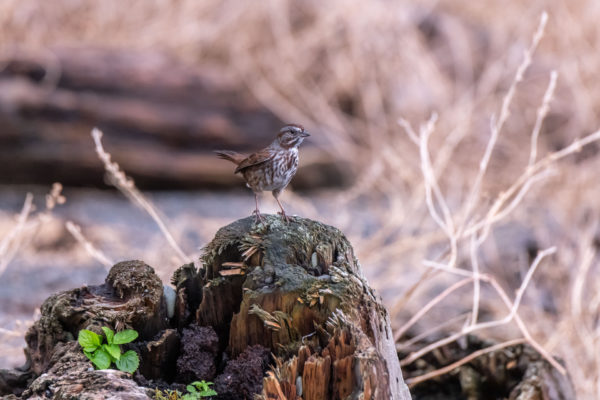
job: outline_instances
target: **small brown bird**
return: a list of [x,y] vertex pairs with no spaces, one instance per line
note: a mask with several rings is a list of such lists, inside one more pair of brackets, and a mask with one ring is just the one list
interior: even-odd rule
[[298,163],[298,147],[306,137],[310,136],[301,125],[291,124],[283,127],[279,132],[276,139],[267,147],[247,157],[241,154],[231,151],[215,151],[220,158],[230,161],[237,165],[234,173],[242,173],[248,187],[254,192],[256,205],[255,213],[257,222],[262,220],[258,204],[258,194],[263,191],[271,191],[281,209],[281,215],[285,220],[289,221],[284,209],[278,198],[282,191],[289,183],[297,171]]

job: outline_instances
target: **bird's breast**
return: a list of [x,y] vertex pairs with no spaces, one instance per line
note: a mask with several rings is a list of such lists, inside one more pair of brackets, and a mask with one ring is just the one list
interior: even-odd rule
[[298,164],[298,150],[295,148],[277,151],[275,155],[268,161],[245,169],[243,173],[246,181],[249,187],[256,192],[261,191],[270,191],[285,188],[289,183],[297,170]]
[[273,158],[273,163],[272,174],[267,175],[267,183],[269,187],[267,190],[281,189],[288,185],[290,181],[296,172],[298,164],[298,152],[296,148],[280,152]]

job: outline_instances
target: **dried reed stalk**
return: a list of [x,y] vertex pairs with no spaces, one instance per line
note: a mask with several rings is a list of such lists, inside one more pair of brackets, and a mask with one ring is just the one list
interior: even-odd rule
[[96,152],[105,167],[109,181],[136,205],[146,211],[156,223],[165,238],[178,257],[180,262],[192,262],[192,258],[185,253],[179,246],[172,235],[156,209],[148,199],[138,190],[133,181],[122,171],[117,163],[111,161],[111,155],[104,150],[101,140],[102,136],[102,132],[98,129],[94,128],[91,133],[95,143]]
[[67,221],[65,224],[66,229],[70,232],[73,237],[79,242],[92,257],[103,265],[104,265],[107,270],[111,268],[115,263],[107,257],[104,253],[96,248],[90,241],[86,239],[81,230],[81,227],[71,221]]

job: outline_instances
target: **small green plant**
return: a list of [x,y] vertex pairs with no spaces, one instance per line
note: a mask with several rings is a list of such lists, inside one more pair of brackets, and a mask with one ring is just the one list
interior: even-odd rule
[[139,365],[139,359],[136,351],[130,350],[122,354],[120,346],[122,344],[130,343],[138,337],[137,331],[133,330],[124,330],[116,333],[107,327],[101,327],[105,334],[106,343],[102,343],[104,337],[97,334],[89,330],[81,330],[78,335],[78,341],[81,346],[86,357],[94,364],[97,369],[108,369],[113,362],[119,370],[131,373],[135,372]]
[[217,392],[209,387],[209,386],[213,384],[212,382],[206,382],[204,380],[200,381],[196,381],[186,386],[186,389],[189,393],[182,396],[182,400],[194,400],[199,399],[204,397],[208,397],[217,395]]
[[155,390],[154,398],[157,400],[195,400],[200,399],[206,397],[216,396],[217,392],[209,387],[214,383],[203,381],[195,381],[188,385],[187,385],[186,389],[188,393],[183,395],[177,390],[172,390],[166,389],[162,391],[157,388]]

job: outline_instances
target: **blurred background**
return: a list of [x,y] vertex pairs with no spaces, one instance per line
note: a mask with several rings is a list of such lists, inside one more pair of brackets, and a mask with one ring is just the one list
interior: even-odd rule
[[[428,259],[471,271],[475,259],[481,272],[492,275],[512,298],[539,250],[556,245],[557,252],[543,261],[527,288],[519,312],[534,338],[549,352],[564,359],[580,398],[594,398],[600,389],[600,276],[598,268],[600,193],[598,144],[593,141],[561,157],[545,157],[600,129],[600,25],[600,2],[579,0],[474,2],[463,0],[406,2],[341,0],[321,1],[108,0],[97,2],[82,0],[3,0],[0,11],[0,369],[24,363],[22,336],[43,300],[55,291],[102,282],[110,262],[140,258],[155,268],[165,283],[182,261],[149,215],[109,183],[89,132],[94,126],[102,130],[104,148],[159,211],[178,245],[188,257],[196,257],[218,228],[253,211],[253,196],[227,162],[216,159],[211,151],[224,148],[248,153],[268,145],[283,123],[301,123],[312,135],[300,149],[300,169],[281,199],[290,212],[342,228],[353,244],[366,276],[391,311],[393,327],[398,331],[422,307],[458,280],[455,274],[429,270],[423,263]],[[400,342],[437,327],[432,340],[457,331],[471,316],[474,289],[467,284],[445,299],[398,338]],[[506,201],[515,205],[497,218],[474,253],[467,234],[515,184],[517,189]],[[482,284],[479,320],[503,318],[507,309],[492,289]],[[500,341],[521,336],[517,328],[510,325],[477,334]],[[544,159],[543,176],[532,176],[532,137],[539,136],[533,162]],[[45,201],[54,181],[62,183],[65,202],[61,201]],[[493,130],[497,134],[484,175],[478,172]],[[538,47],[531,45],[544,10],[549,15]],[[274,213],[278,207],[269,194],[261,198],[261,210]],[[519,83],[514,79],[528,49],[532,59]],[[450,235],[431,215],[435,209],[454,227]],[[89,249],[68,230],[67,221],[78,225]],[[456,258],[448,260],[451,237],[456,239]],[[428,195],[433,187],[435,204],[429,207]],[[437,119],[428,132],[426,124],[433,114]],[[28,208],[27,193],[33,193],[32,208]]]

